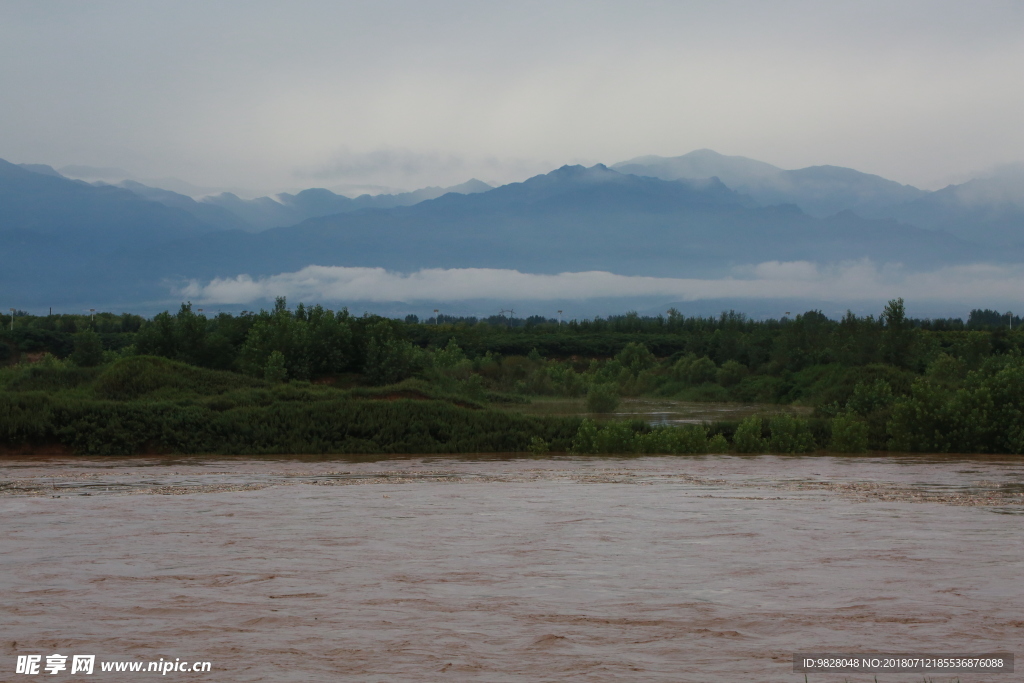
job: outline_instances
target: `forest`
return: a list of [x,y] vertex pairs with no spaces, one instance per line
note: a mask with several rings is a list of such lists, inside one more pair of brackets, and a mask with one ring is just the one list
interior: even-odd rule
[[[731,310],[716,317],[686,317],[674,309],[661,316],[626,315],[567,322],[539,317],[392,319],[300,304],[291,309],[283,297],[268,311],[209,315],[188,303],[150,318],[126,314],[0,316],[0,448],[7,452],[69,452],[87,454],[178,453],[449,453],[504,452],[651,453],[869,451],[1024,453],[1024,336],[1017,317],[990,310],[973,310],[967,319],[909,319],[902,300],[891,300],[877,317],[849,314],[835,321],[816,311],[759,322]],[[609,419],[623,400],[634,398],[796,405],[814,409],[805,417],[784,414],[681,427],[652,427],[644,422]],[[556,397],[579,398],[586,410],[575,417],[533,417],[507,408]]]

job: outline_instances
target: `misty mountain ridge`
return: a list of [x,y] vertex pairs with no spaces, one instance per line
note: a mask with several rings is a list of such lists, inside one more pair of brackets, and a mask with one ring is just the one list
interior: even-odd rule
[[[625,275],[672,277],[728,277],[736,266],[775,261],[806,261],[823,264],[869,259],[876,263],[902,263],[911,269],[928,269],[955,264],[1024,262],[1024,251],[1016,248],[993,249],[943,230],[917,228],[904,217],[879,215],[868,218],[848,209],[823,218],[809,214],[794,203],[767,205],[716,177],[669,180],[621,172],[603,165],[569,166],[496,188],[474,181],[456,188],[473,192],[464,194],[434,187],[411,193],[350,198],[322,189],[247,200],[228,194],[206,201],[128,181],[116,186],[73,180],[41,170],[0,162],[0,228],[6,247],[0,255],[0,283],[24,305],[57,305],[78,300],[127,304],[165,300],[175,282],[250,275],[255,278],[300,270],[308,265],[378,267],[406,273],[426,268],[503,268],[543,274],[600,270]],[[977,209],[1015,197],[1013,174],[995,180],[980,179],[896,205],[909,212],[920,202],[942,200]],[[804,169],[814,182],[854,184],[872,176],[833,166]],[[257,232],[250,220],[280,221],[282,225]],[[759,161],[739,167],[767,173]],[[700,156],[718,162],[709,152]]]
[[248,224],[251,232],[296,224],[307,219],[367,209],[383,209],[412,205],[450,193],[469,194],[484,192],[493,189],[491,185],[475,179],[448,188],[430,187],[404,193],[396,194],[362,195],[354,199],[323,188],[311,188],[295,194],[282,193],[273,197],[260,197],[250,200],[242,199],[230,192],[201,198],[200,203],[220,208],[230,212]]
[[298,270],[310,264],[385,268],[405,273],[425,268],[499,268],[549,274],[594,270],[630,275],[670,277],[721,277],[735,266],[772,260],[832,263],[868,258],[877,262],[902,262],[912,267],[997,260],[1011,257],[941,233],[907,226],[888,220],[867,220],[849,211],[824,219],[812,217],[793,205],[762,207],[715,179],[672,181],[622,174],[599,164],[590,168],[569,166],[477,195],[448,195],[411,206],[389,210],[331,215],[260,233],[244,244],[225,244],[226,234],[203,251],[207,270],[200,278],[211,278],[231,271],[258,276]]
[[737,156],[726,156],[704,148],[678,157],[646,156],[614,164],[612,168],[622,172],[671,180],[717,177],[727,186],[747,195],[762,205],[793,203],[813,216],[824,217],[846,210],[862,213],[873,213],[891,205],[904,203],[926,195],[926,191],[873,175],[846,168],[833,166],[816,166],[795,170],[784,170],[767,163]]
[[[789,171],[746,157],[724,155],[704,148],[678,157],[643,156],[611,166],[612,171],[664,179],[706,180],[716,178],[757,205],[794,204],[813,216],[824,217],[848,210],[868,218],[892,219],[918,227],[949,232],[961,238],[994,246],[1024,244],[1024,166],[1009,166],[962,184],[930,192],[844,167],[818,166]],[[371,208],[395,208],[437,198],[448,192],[467,194],[489,191],[490,186],[475,179],[450,188],[430,187],[406,193],[365,195],[352,198],[318,187],[296,193],[246,199],[230,191],[200,197],[127,179],[116,184],[147,199],[188,212],[211,228],[256,231],[296,224],[308,219]],[[66,165],[61,171],[92,176],[128,173],[122,169]],[[57,177],[61,173],[44,164],[21,164],[22,169]],[[187,184],[191,192],[201,188]]]
[[195,198],[222,192],[232,192],[249,195],[250,193],[240,188],[228,187],[213,187],[201,186],[173,177],[149,178],[141,177],[127,170],[116,167],[98,167],[81,164],[72,164],[63,166],[57,169],[63,177],[95,183],[99,182],[105,184],[117,185],[126,181],[138,183],[149,187],[163,189]]
[[206,233],[214,230],[186,211],[147,200],[126,189],[109,186],[99,187],[31,167],[26,168],[0,160],[0,231],[10,236],[31,234],[47,240],[59,241],[67,244],[121,247],[156,243]]
[[57,177],[65,177],[57,171],[51,166],[44,164],[29,164],[24,163],[16,165],[28,171],[39,174]]
[[885,208],[873,213],[878,217],[892,218],[910,224],[934,230],[941,230],[967,240],[995,246],[1016,245],[1024,244],[1024,165],[1003,166],[990,174],[959,185],[951,185],[910,202]]
[[186,211],[210,227],[225,230],[241,230],[251,232],[296,224],[310,218],[354,211],[367,208],[391,208],[397,206],[407,206],[451,192],[466,194],[486,191],[494,188],[480,180],[472,179],[464,183],[449,188],[431,187],[395,195],[363,195],[353,199],[322,188],[311,188],[295,194],[282,193],[273,197],[260,197],[253,199],[243,199],[232,193],[226,193],[195,199],[190,196],[128,180],[111,185],[103,181],[91,183],[96,186],[113,186],[129,190],[146,199]]

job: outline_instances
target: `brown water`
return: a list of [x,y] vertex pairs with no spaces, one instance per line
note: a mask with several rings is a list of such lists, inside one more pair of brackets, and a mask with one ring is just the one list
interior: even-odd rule
[[[803,681],[790,664],[793,651],[963,652],[1024,651],[1024,461],[1002,458],[704,456],[627,458],[351,459],[32,459],[0,461],[0,568],[1,680],[12,680],[16,654],[92,654],[113,658],[211,660],[213,674],[169,674],[165,677],[228,681]],[[1023,681],[1017,674],[959,675],[960,681]],[[872,676],[811,674],[810,681],[871,681]],[[921,681],[920,674],[888,674],[878,681]],[[129,680],[130,674],[96,674],[96,680]]]

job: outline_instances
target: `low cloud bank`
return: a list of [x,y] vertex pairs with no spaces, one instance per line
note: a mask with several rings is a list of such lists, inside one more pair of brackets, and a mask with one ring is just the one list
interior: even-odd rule
[[663,296],[682,301],[733,298],[768,299],[793,298],[840,302],[901,297],[918,302],[1017,301],[1024,292],[1024,265],[1002,265],[980,264],[946,267],[927,272],[909,272],[898,264],[877,264],[864,260],[823,267],[806,261],[788,262],[773,261],[736,268],[730,277],[712,279],[624,276],[602,271],[572,272],[551,275],[523,273],[515,270],[476,268],[452,269],[427,269],[405,274],[378,268],[326,266],[309,266],[298,271],[254,279],[248,275],[216,279],[204,284],[195,280],[171,289],[175,294],[202,303],[245,304],[281,296],[304,301],[365,301],[369,302],[462,301],[486,299],[531,301],[653,296]]

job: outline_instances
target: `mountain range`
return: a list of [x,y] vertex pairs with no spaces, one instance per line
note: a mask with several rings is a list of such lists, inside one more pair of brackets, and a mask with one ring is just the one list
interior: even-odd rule
[[68,179],[48,166],[0,163],[0,283],[11,301],[23,307],[99,304],[134,308],[165,305],[175,285],[243,274],[258,277],[299,270],[308,265],[369,266],[408,272],[426,268],[506,268],[535,273],[603,270],[625,275],[680,277],[725,277],[737,267],[769,261],[808,261],[823,264],[863,259],[924,269],[954,264],[1024,262],[1024,210],[1019,200],[1024,178],[1013,169],[931,193],[853,170],[827,166],[788,171],[758,161],[701,150],[678,158],[644,157],[611,166],[566,166],[521,182],[493,188],[476,180],[451,188],[428,188],[410,193],[349,198],[321,188],[248,200],[227,193],[197,198],[131,181],[111,185]]
[[717,177],[728,186],[764,205],[793,203],[812,216],[824,217],[849,209],[860,213],[914,200],[926,195],[924,191],[870,174],[835,166],[817,166],[794,170],[785,170],[766,163],[743,157],[722,155],[704,148],[679,157],[645,156],[616,164],[612,167],[620,172],[671,180]]
[[824,217],[848,210],[869,218],[891,219],[914,226],[947,232],[967,240],[990,246],[1018,245],[1024,243],[1024,166],[1006,166],[989,175],[934,192],[930,192],[844,167],[815,166],[794,170],[784,170],[767,163],[739,156],[726,156],[704,149],[676,157],[644,156],[616,164],[611,167],[621,172],[670,180],[717,177],[729,187],[747,195],[762,205],[792,203],[813,216]]

